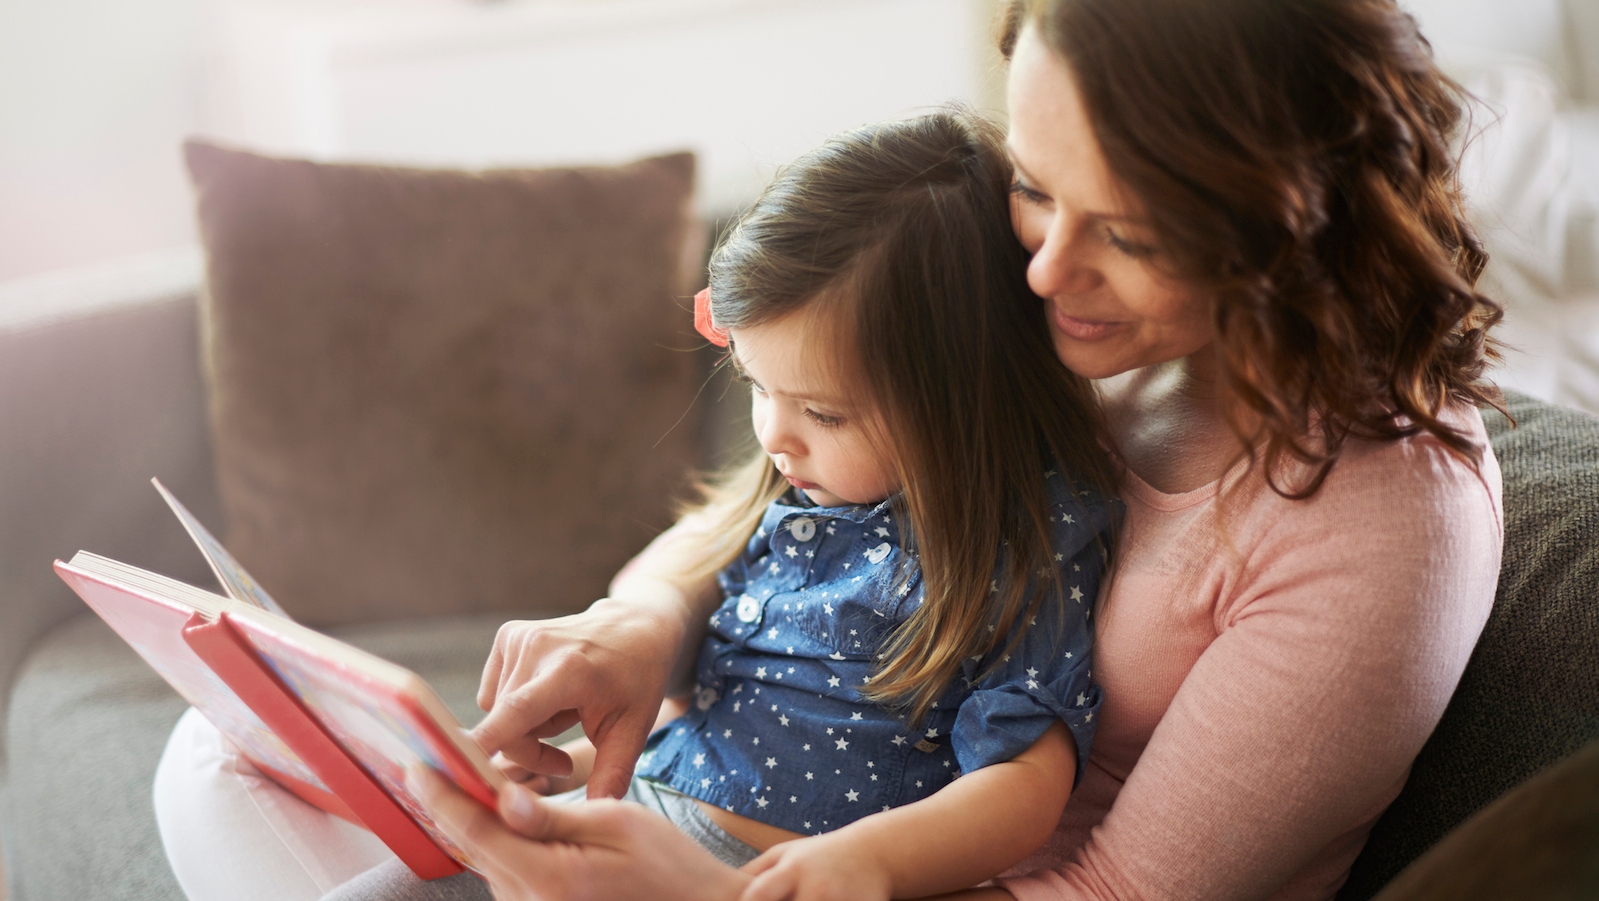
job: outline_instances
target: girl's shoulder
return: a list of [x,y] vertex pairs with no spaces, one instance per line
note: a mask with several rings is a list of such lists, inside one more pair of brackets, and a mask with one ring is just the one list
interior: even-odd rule
[[1057,467],[1046,471],[1043,476],[1051,512],[1050,517],[1056,545],[1088,539],[1115,529],[1125,514],[1125,505],[1119,497],[1105,494],[1094,486],[1072,478]]

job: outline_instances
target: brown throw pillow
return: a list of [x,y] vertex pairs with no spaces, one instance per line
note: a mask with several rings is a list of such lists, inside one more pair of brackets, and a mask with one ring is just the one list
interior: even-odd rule
[[468,173],[274,159],[192,141],[185,147],[208,258],[208,291],[201,310],[217,469],[230,549],[291,613],[314,625],[481,610],[544,615],[579,610],[604,593],[610,575],[670,519],[670,501],[699,457],[698,427],[690,408],[703,370],[692,353],[691,319],[681,301],[700,238],[691,218],[692,155],[665,156],[618,167]]

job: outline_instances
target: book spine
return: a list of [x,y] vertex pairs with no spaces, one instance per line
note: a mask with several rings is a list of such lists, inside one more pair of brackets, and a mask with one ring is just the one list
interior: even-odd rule
[[210,622],[196,614],[182,630],[185,642],[287,746],[292,749],[374,834],[422,879],[433,879],[461,872],[463,867],[435,843],[412,818],[325,729],[228,621],[226,614]]

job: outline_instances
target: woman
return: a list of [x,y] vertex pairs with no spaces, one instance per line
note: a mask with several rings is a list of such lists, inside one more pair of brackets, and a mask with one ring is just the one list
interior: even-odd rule
[[[1461,110],[1410,21],[1390,0],[1035,0],[1011,7],[1006,38],[1017,235],[1032,254],[1028,283],[1047,303],[1054,347],[1069,369],[1099,380],[1126,476],[1129,516],[1112,585],[1100,600],[1096,674],[1107,694],[1099,737],[1055,838],[1012,878],[963,898],[1331,898],[1442,712],[1492,604],[1500,551],[1499,475],[1474,404],[1493,401],[1493,389],[1480,381],[1498,308],[1472,287],[1486,259],[1462,216],[1450,148]],[[535,740],[580,718],[599,746],[589,796],[618,794],[664,692],[678,681],[713,587],[674,578],[674,548],[694,537],[685,523],[659,538],[589,613],[549,623],[513,623],[501,630],[481,694],[494,708],[477,735],[536,771],[558,772],[562,763]],[[556,809],[509,791],[499,820],[422,776],[438,812],[480,858],[500,897],[737,897],[750,877],[718,866],[637,809],[605,804]]]
[[[1481,379],[1499,309],[1472,287],[1486,259],[1463,219],[1450,149],[1461,111],[1409,19],[1389,0],[1020,0],[1006,19],[1016,226],[1059,358],[1078,374],[1098,379],[1125,479],[1128,513],[1112,582],[1099,601],[1095,674],[1106,693],[1098,737],[1056,834],[1011,878],[961,898],[1331,898],[1444,708],[1491,607],[1500,552],[1499,474],[1474,405],[1494,397]],[[666,532],[612,584],[612,595],[579,616],[503,627],[485,673],[478,739],[535,772],[561,777],[569,761],[539,741],[580,720],[597,745],[589,797],[620,796],[665,694],[680,688],[715,594],[713,583],[677,577],[681,549],[696,539],[687,521]],[[434,809],[506,898],[739,898],[752,876],[721,865],[664,820],[632,804],[543,805],[521,786],[503,795],[500,818],[418,773]]]

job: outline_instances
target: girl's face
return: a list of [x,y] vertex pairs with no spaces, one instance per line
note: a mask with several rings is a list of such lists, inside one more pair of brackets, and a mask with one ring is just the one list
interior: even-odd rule
[[818,349],[812,318],[800,312],[761,325],[731,329],[731,346],[736,364],[752,384],[752,422],[756,436],[781,473],[815,503],[825,506],[874,503],[887,497],[898,488],[889,456],[872,437],[876,433],[874,413],[859,408],[844,386],[837,385],[831,375],[832,354]]
[[1056,353],[1067,367],[1081,376],[1098,379],[1195,354],[1214,340],[1206,303],[1160,272],[1161,254],[1136,202],[1112,174],[1102,154],[1068,65],[1028,26],[1015,46],[1008,82],[1010,124],[1007,144],[1016,170],[1012,201],[1013,226],[1023,246],[1033,255],[1027,271],[1030,288],[1049,303],[1048,320]]

